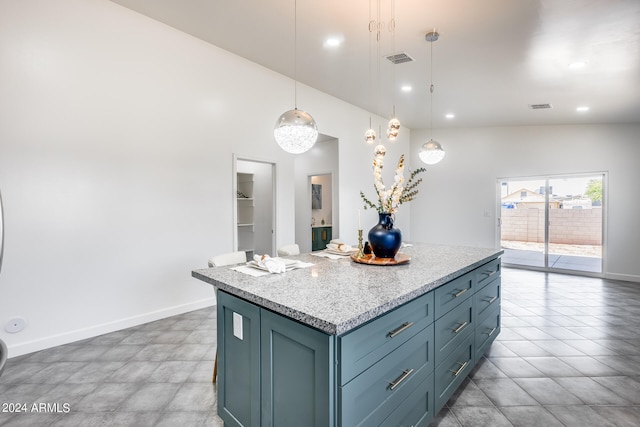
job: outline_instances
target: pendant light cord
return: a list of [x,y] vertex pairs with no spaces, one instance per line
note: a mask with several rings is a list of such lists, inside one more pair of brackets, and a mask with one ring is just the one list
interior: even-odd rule
[[294,0],[294,109],[297,110],[297,0]]
[[[392,55],[396,55],[395,46],[395,29],[396,25],[395,18],[395,0],[391,0],[391,20],[389,24],[389,30],[392,34]],[[392,78],[393,82],[392,93],[392,101],[393,107],[392,114],[392,118],[396,117],[395,111],[396,89],[396,78],[395,65],[392,65]]]
[[433,127],[432,123],[433,117],[433,94],[434,90],[433,79],[433,45],[434,41],[431,41],[430,52],[430,89],[429,87],[430,93],[430,139],[432,139],[433,131]]

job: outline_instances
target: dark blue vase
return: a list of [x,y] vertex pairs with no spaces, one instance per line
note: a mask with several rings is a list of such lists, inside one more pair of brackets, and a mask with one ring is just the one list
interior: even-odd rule
[[393,218],[391,214],[385,213],[379,213],[379,223],[376,225],[369,231],[368,236],[369,243],[374,254],[378,258],[394,258],[400,247],[402,242],[402,235],[399,229],[393,227]]

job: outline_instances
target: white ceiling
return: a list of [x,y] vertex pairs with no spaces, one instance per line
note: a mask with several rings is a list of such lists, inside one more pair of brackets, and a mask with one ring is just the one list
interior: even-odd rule
[[[297,0],[297,61],[294,61],[294,0],[112,0],[120,4],[292,78],[302,83],[383,116],[391,117],[394,103],[396,114],[404,125],[413,128],[429,128],[430,47],[433,47],[433,127],[441,127],[640,122],[640,0],[396,0],[351,0]],[[383,56],[400,50],[408,53],[415,61],[393,66]],[[375,18],[380,4],[380,22],[384,24],[379,43],[368,29],[370,17]],[[337,48],[329,49],[322,45],[328,36],[340,36],[344,42]],[[433,44],[425,41],[425,34],[435,28],[441,38]],[[548,110],[530,110],[528,104],[550,103],[553,108]],[[395,8],[396,35],[387,29]],[[587,66],[576,70],[569,68],[569,63],[585,61]],[[590,106],[588,113],[576,113],[577,106]],[[399,89],[406,83],[414,88],[408,94]],[[305,110],[305,99],[298,97],[298,108]],[[445,113],[455,113],[455,119],[445,119]],[[284,95],[293,98],[293,91]]]

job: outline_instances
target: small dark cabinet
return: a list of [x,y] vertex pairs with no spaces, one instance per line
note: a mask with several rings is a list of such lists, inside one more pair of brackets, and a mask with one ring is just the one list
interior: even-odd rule
[[326,227],[312,227],[312,251],[322,250],[326,248],[328,243],[332,240],[332,229],[331,225]]

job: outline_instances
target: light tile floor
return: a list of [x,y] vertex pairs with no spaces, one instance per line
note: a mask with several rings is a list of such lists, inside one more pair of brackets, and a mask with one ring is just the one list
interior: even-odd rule
[[[501,333],[487,354],[430,426],[541,426],[639,426],[640,420],[640,284],[504,268],[502,281],[503,303]],[[117,332],[11,359],[0,382],[0,426],[222,426],[216,414],[216,394],[211,378],[215,349],[215,308],[207,308]],[[15,403],[26,404],[27,413],[3,412]],[[50,404],[39,412],[33,410],[33,403]]]

